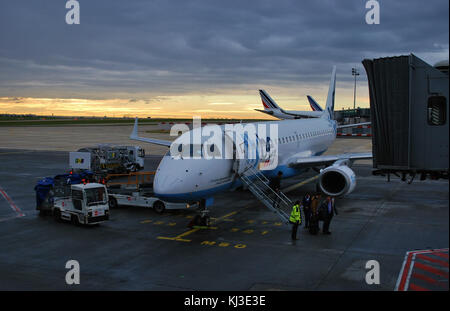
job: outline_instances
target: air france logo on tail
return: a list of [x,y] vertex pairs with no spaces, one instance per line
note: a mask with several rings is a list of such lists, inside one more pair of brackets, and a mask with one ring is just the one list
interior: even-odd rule
[[261,100],[262,98],[262,103],[265,108],[266,109],[270,109],[268,110],[274,109],[278,109],[278,108],[273,102],[269,96],[268,96],[264,90],[260,90]]

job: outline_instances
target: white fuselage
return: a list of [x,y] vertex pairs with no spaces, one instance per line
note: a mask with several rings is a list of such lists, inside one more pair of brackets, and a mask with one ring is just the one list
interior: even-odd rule
[[[157,169],[154,181],[154,191],[156,196],[171,201],[195,201],[208,198],[221,191],[228,190],[239,185],[240,180],[235,178],[233,167],[234,159],[200,159],[186,158],[176,159],[168,153],[164,156]],[[276,176],[279,171],[283,171],[283,177],[289,177],[300,174],[302,170],[293,168],[288,165],[293,158],[306,157],[320,155],[326,151],[336,138],[336,121],[325,118],[312,118],[308,119],[287,120],[251,123],[256,126],[263,124],[267,127],[271,125],[278,125],[278,164],[275,169],[262,171],[268,178]],[[201,129],[197,128],[183,134],[175,140],[173,144],[181,144]],[[271,140],[277,139],[268,132]],[[202,143],[207,139],[203,138]]]

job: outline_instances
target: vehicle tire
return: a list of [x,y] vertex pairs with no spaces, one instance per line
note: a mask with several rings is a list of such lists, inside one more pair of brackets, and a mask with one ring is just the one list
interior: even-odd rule
[[201,226],[202,224],[202,217],[199,215],[197,215],[193,218],[192,223],[195,226]]
[[156,201],[153,206],[153,210],[154,209],[156,213],[161,214],[165,211],[165,206],[163,202],[161,201]]
[[117,201],[114,197],[110,197],[109,200],[109,208],[112,209],[116,209],[118,206]]
[[57,222],[61,222],[61,213],[59,209],[55,209],[53,212],[53,216],[55,221]]
[[78,217],[79,216],[73,215],[72,214],[71,219],[72,224],[76,225],[76,226],[80,225],[80,223]]
[[203,216],[205,217],[201,217],[201,226],[209,226],[210,222],[210,216]]

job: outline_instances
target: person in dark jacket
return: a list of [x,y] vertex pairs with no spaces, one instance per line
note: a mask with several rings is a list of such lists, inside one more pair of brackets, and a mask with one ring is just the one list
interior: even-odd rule
[[329,196],[328,196],[321,206],[321,210],[323,211],[324,215],[324,222],[322,230],[324,234],[331,234],[330,230],[329,232],[329,227],[334,214],[338,215],[337,210],[335,204],[335,199]]
[[309,193],[307,193],[303,198],[302,202],[303,210],[305,218],[305,228],[307,228],[309,227],[309,223],[311,212],[311,197]]
[[[282,175],[283,175],[282,171],[279,171],[276,177],[271,179],[269,185],[270,188],[278,195],[280,191]],[[279,198],[278,196],[274,196],[273,201],[273,207],[278,207],[279,203]]]
[[320,194],[316,194],[312,196],[311,201],[311,210],[310,208],[311,214],[310,212],[309,230],[310,234],[316,235],[320,230],[319,225],[319,218],[318,207],[320,200]]

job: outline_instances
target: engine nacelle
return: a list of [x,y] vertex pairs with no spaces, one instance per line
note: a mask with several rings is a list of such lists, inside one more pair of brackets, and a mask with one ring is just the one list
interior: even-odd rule
[[319,186],[322,192],[330,196],[342,196],[352,192],[356,185],[356,177],[354,172],[346,165],[333,165],[322,170],[319,179]]

